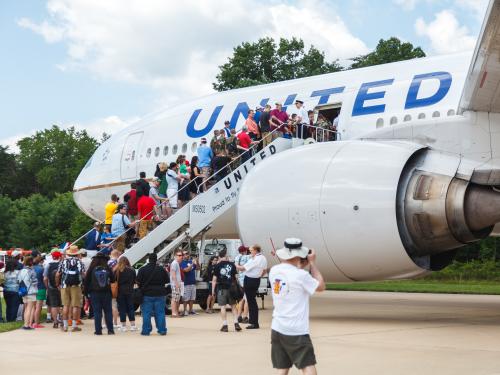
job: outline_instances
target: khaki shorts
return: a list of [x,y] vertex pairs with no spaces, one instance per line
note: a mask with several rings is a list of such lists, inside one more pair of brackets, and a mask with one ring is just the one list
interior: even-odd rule
[[140,239],[144,238],[148,233],[154,229],[154,225],[152,220],[142,220],[139,224],[138,235]]
[[273,367],[277,369],[286,369],[291,368],[294,364],[299,370],[316,364],[316,360],[313,346],[309,335],[300,335],[296,336],[284,335],[272,329],[271,336],[271,354]]
[[70,287],[62,288],[61,291],[61,297],[63,306],[77,307],[81,307],[82,305],[82,297],[83,299],[82,291],[80,286],[68,286]]
[[114,244],[114,248],[119,251],[123,253],[125,249],[125,234],[123,234],[123,235],[115,240]]
[[29,302],[36,302],[36,296],[38,295],[34,294],[31,294],[27,295],[23,297],[22,298],[24,304],[25,302],[25,304]]

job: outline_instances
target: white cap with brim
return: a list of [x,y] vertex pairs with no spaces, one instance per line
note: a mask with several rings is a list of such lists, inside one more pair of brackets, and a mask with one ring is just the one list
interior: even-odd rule
[[276,254],[280,259],[284,260],[288,260],[297,257],[306,258],[309,253],[309,248],[302,246],[302,240],[295,238],[287,238],[284,243],[284,247],[277,250]]

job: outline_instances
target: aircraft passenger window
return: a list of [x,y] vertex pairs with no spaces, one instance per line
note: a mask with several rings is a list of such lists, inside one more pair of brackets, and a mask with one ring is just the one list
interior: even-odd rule
[[175,155],[176,155],[178,150],[178,146],[176,145],[174,145],[172,149],[172,154]]
[[440,112],[438,111],[434,111],[432,115],[432,117],[440,117]]
[[449,109],[451,110],[448,110],[447,115],[449,116],[453,116],[455,115],[455,111],[453,109]]
[[383,127],[384,123],[384,122],[383,118],[379,118],[378,120],[377,118],[376,127],[376,128],[380,128]]
[[393,116],[394,117],[391,117],[390,121],[390,125],[392,125],[397,124],[398,120],[397,121],[397,117]]
[[405,114],[403,121],[406,122],[411,121],[411,115],[407,114],[406,116]]
[[183,154],[187,152],[187,145],[185,142],[182,146],[182,152]]
[[193,142],[191,149],[192,152],[195,152],[197,149],[197,143],[195,142]]
[[160,148],[158,147],[156,147],[155,152],[155,157],[158,157],[160,153]]
[[421,113],[418,115],[418,119],[425,119],[426,118],[425,113]]
[[150,157],[152,152],[151,148],[148,148],[147,150],[146,157],[149,158]]
[[166,156],[167,156],[169,147],[167,146],[165,146],[163,150],[163,155]]
[[132,151],[131,160],[133,161],[135,158],[135,150]]

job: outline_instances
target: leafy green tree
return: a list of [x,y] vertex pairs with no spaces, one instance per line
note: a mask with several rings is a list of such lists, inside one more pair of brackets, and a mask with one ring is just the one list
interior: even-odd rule
[[18,157],[19,166],[23,179],[22,183],[30,186],[32,192],[51,197],[55,194],[70,191],[77,176],[98,145],[98,142],[84,131],[77,131],[72,127],[66,130],[61,129],[55,124],[52,128],[37,132],[34,136],[22,138],[18,143],[20,150]]
[[0,248],[7,248],[9,243],[10,230],[9,226],[15,214],[14,206],[12,200],[6,196],[0,195]]
[[214,90],[220,91],[304,77],[337,71],[341,70],[341,66],[335,61],[330,63],[325,61],[325,55],[312,45],[306,53],[304,46],[304,42],[300,39],[293,38],[289,40],[281,38],[277,46],[273,38],[263,38],[254,43],[245,42],[235,48],[228,62],[219,67],[220,71],[216,78],[217,82],[213,83]]
[[0,195],[16,196],[16,182],[17,172],[15,155],[9,152],[7,147],[0,145],[0,177],[1,175],[0,184]]
[[426,55],[420,47],[415,47],[409,42],[402,43],[397,37],[392,37],[386,40],[380,39],[376,49],[371,53],[353,58],[353,63],[349,68],[352,69],[388,63],[412,59],[416,58],[425,57]]

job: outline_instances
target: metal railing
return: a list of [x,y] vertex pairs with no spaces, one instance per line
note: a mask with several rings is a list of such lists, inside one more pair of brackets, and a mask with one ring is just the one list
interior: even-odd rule
[[[244,156],[250,159],[254,151],[258,149],[260,145],[264,145],[264,141],[268,141],[266,146],[279,137],[286,137],[281,126],[288,126],[285,122],[279,127],[267,133],[266,137],[253,141],[251,146],[245,151],[240,153],[228,163],[207,177],[203,176],[201,182],[197,181],[198,176],[190,181],[179,189],[172,195],[166,197],[167,201],[180,193],[186,189],[190,189],[193,183],[199,184],[196,189],[196,194],[200,194],[200,186],[204,187],[217,176],[224,172],[228,172],[224,176],[239,166],[239,163]],[[340,132],[302,123],[302,127],[296,126],[294,131],[289,131],[290,138],[299,138],[305,140],[311,138],[318,142],[325,142],[335,140],[340,140]],[[165,203],[163,202],[154,207],[153,210],[144,215],[138,220],[135,221],[134,227],[129,227],[121,234],[116,237],[109,243],[105,247],[111,248],[116,241],[124,236],[138,224],[153,213],[158,216],[158,212]],[[305,138],[299,132],[304,130],[304,128],[315,131],[313,136]],[[87,236],[94,228],[92,228],[70,244],[75,244]],[[174,212],[165,219],[166,220],[176,213]],[[234,135],[241,133],[242,129]],[[205,191],[211,188],[209,186]]]

